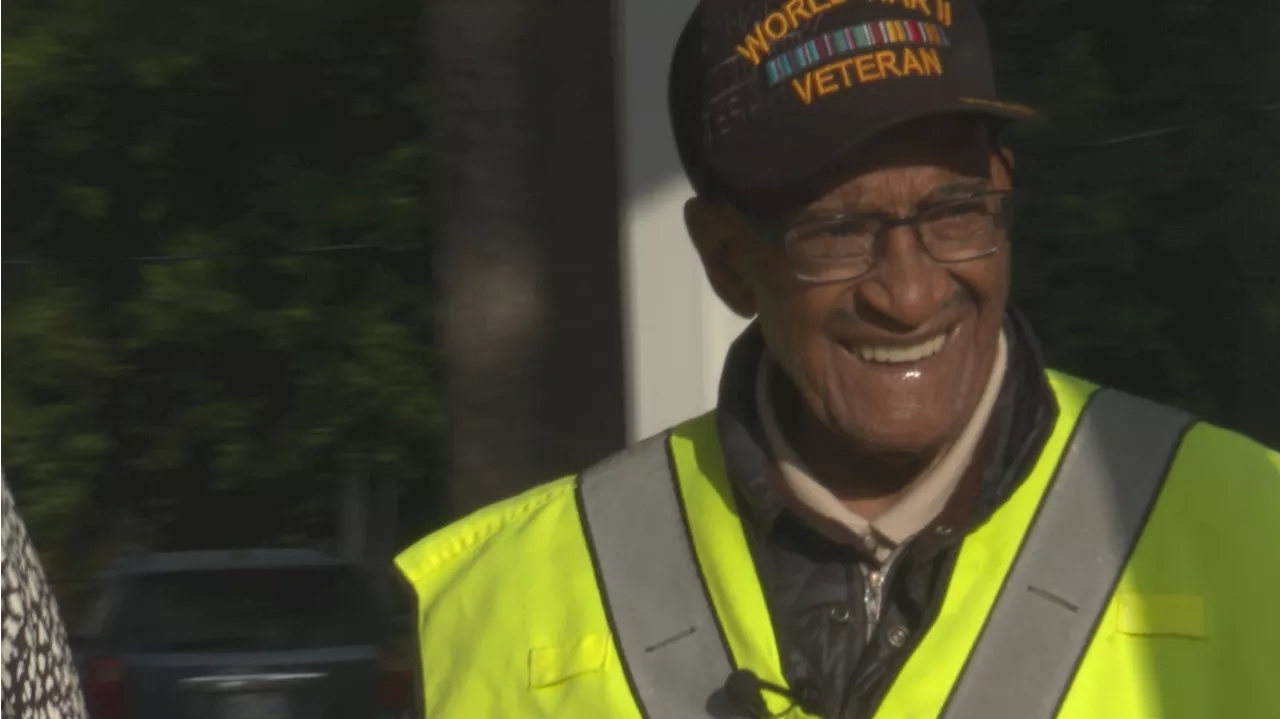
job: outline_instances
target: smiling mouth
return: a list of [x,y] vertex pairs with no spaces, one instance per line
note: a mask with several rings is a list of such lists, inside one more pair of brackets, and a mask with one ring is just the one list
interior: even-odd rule
[[952,337],[956,334],[958,326],[914,345],[899,347],[895,347],[864,345],[857,346],[855,350],[856,355],[865,362],[877,364],[902,364],[916,362],[926,359],[941,352]]

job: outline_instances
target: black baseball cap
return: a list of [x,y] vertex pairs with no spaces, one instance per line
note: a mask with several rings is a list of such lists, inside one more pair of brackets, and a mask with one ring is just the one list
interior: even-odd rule
[[902,123],[937,114],[966,112],[1005,121],[1036,118],[1034,109],[998,98],[985,26],[973,0],[701,0],[680,36],[669,70],[669,108],[680,159],[695,190],[702,196],[734,196],[792,187],[817,175],[874,135]]

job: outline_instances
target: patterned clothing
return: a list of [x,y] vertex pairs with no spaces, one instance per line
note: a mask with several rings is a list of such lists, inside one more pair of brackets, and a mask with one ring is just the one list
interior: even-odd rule
[[86,713],[77,677],[55,600],[47,585],[43,569],[6,484],[0,479],[3,490],[3,581],[0,585],[3,605],[3,718],[8,719],[84,719]]

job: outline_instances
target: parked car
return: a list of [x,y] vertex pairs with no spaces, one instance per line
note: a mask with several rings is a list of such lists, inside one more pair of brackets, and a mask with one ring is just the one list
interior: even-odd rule
[[85,626],[75,633],[76,656],[92,719],[402,719],[412,705],[410,672],[394,651],[386,614],[376,599],[371,577],[357,565],[310,550],[263,550],[258,549],[151,554],[124,559],[109,573],[104,591]]

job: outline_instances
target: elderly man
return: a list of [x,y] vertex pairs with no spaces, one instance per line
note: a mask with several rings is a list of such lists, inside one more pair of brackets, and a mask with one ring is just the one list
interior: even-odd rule
[[1008,304],[1014,158],[998,144],[1000,125],[1034,113],[996,97],[982,20],[968,0],[702,0],[678,43],[670,74],[670,111],[680,155],[696,193],[684,211],[689,232],[715,291],[735,312],[756,320],[728,352],[717,408],[587,469],[476,513],[407,549],[397,563],[417,594],[425,715],[434,719],[485,717],[619,717],[1040,718],[1280,716],[1280,613],[1273,609],[1280,582],[1280,456],[1245,438],[1168,408],[1044,369],[1031,330]]

